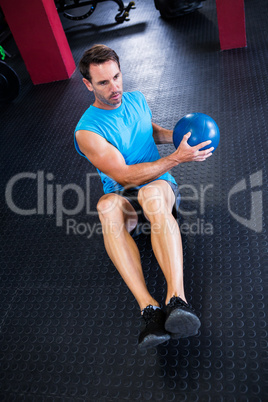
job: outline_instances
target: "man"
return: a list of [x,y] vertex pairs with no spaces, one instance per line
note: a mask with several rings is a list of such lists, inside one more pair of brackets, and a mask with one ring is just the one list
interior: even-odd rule
[[[89,91],[93,92],[95,97],[94,104],[84,113],[75,130],[75,145],[78,152],[89,160],[97,169],[100,175],[105,193],[98,202],[97,208],[102,226],[105,247],[109,256],[138,303],[146,325],[139,337],[139,348],[144,349],[159,344],[173,337],[177,338],[195,335],[200,325],[199,319],[186,301],[183,282],[183,255],[180,231],[172,212],[176,200],[177,188],[176,181],[167,171],[181,163],[192,161],[204,161],[210,156],[213,149],[199,151],[211,141],[204,142],[192,148],[187,143],[191,133],[186,134],[177,150],[168,156],[160,158],[156,144],[165,144],[172,143],[172,131],[162,128],[151,121],[151,112],[141,92],[123,93],[122,76],[118,55],[105,45],[96,45],[84,53],[79,65],[84,83]],[[162,309],[156,299],[149,293],[144,280],[139,251],[132,236],[138,223],[150,222],[152,248],[166,279],[167,285],[166,308]]]

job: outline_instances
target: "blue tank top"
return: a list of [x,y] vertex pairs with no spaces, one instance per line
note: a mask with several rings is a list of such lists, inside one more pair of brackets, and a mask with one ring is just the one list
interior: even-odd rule
[[[118,149],[123,156],[127,165],[131,165],[146,162],[153,162],[161,158],[153,137],[153,130],[151,120],[152,114],[143,94],[136,90],[135,92],[123,93],[121,105],[117,108],[112,110],[105,110],[90,106],[82,116],[75,129],[75,133],[79,130],[87,130],[95,133],[101,136]],[[122,186],[104,173],[97,169],[102,181],[104,193],[108,193],[123,190]],[[158,178],[176,183],[175,179],[169,173],[165,173]],[[74,134],[74,143],[77,151],[81,156],[87,157],[81,152]],[[144,185],[134,187],[138,189]]]

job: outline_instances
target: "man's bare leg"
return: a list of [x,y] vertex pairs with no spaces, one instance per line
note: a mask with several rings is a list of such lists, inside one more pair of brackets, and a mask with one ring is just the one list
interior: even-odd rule
[[175,200],[175,196],[169,184],[163,180],[158,180],[141,188],[139,192],[138,199],[146,216],[151,221],[151,242],[154,253],[163,272],[167,282],[167,286],[166,305],[173,296],[179,296],[182,300],[186,301],[184,290],[183,277],[183,256],[181,236],[178,224],[172,214],[172,210]]
[[171,212],[175,200],[175,196],[169,184],[160,180],[143,187],[139,192],[139,200],[147,217],[151,223],[151,239],[153,250],[166,279],[167,283],[166,311],[165,328],[173,338],[179,338],[192,336],[197,334],[201,323],[196,314],[186,301],[184,292],[183,277],[183,258],[181,238],[178,225]]
[[135,242],[128,232],[137,225],[137,215],[131,204],[124,198],[116,194],[105,194],[99,201],[97,207],[103,230],[104,243],[107,252],[112,261],[128,287],[133,294],[138,303],[141,310],[149,305],[158,306],[160,305],[149,293],[146,285],[142,269],[139,251]]

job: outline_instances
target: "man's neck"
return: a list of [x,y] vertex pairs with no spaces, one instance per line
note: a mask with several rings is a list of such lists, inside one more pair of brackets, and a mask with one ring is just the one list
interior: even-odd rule
[[122,100],[119,104],[113,105],[109,105],[105,103],[100,101],[97,99],[95,99],[95,102],[93,104],[94,107],[105,110],[114,110],[120,107],[122,103]]

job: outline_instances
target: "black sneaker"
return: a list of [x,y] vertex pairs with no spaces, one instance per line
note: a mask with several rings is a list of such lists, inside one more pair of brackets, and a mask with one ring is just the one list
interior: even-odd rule
[[158,308],[159,309],[155,309],[150,305],[143,310],[143,314],[142,316],[145,321],[145,327],[139,336],[139,344],[138,346],[140,350],[144,350],[148,348],[156,346],[170,339],[170,335],[166,332],[165,327],[165,314],[162,309]]
[[179,297],[173,296],[170,300],[166,307],[166,314],[165,329],[171,334],[171,338],[174,339],[185,338],[191,336],[196,335],[201,324],[199,319],[190,305],[185,302]]

